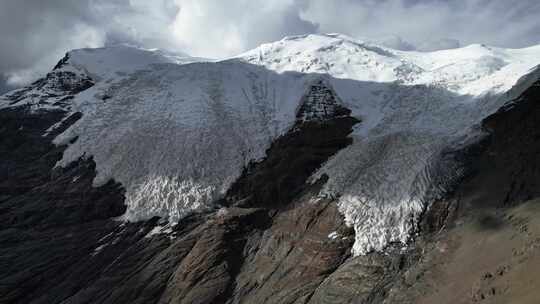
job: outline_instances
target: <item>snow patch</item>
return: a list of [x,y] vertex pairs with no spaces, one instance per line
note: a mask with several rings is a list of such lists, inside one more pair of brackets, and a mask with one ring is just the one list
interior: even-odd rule
[[176,223],[166,223],[168,224],[161,225],[157,225],[144,236],[144,238],[152,238],[153,236],[160,235],[164,234],[169,236],[170,239],[173,239],[175,237],[172,235],[175,224]]
[[340,235],[336,232],[338,231],[335,231],[331,232],[328,236],[329,239],[334,240],[338,238],[339,238]]

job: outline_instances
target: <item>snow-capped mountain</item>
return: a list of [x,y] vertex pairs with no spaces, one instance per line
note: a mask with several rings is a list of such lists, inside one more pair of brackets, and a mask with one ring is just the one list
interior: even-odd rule
[[361,121],[351,134],[352,144],[335,155],[312,177],[313,181],[326,174],[329,178],[320,197],[338,197],[340,210],[356,233],[353,251],[357,255],[384,248],[391,242],[407,242],[427,204],[444,194],[463,173],[460,164],[444,158],[445,152],[459,149],[484,135],[478,126],[482,120],[516,97],[538,79],[539,71],[534,69],[540,62],[540,46],[521,49],[505,49],[479,45],[434,52],[411,52],[399,51],[333,34],[288,37],[280,41],[264,45],[233,58],[217,61],[170,55],[164,52],[125,47],[72,50],[46,78],[26,88],[5,94],[0,101],[0,108],[30,104],[32,112],[60,109],[82,114],[81,119],[55,137],[55,145],[69,145],[57,166],[66,166],[80,158],[93,158],[98,172],[93,184],[98,187],[113,179],[125,186],[127,210],[123,220],[136,221],[159,216],[175,224],[189,213],[216,208],[215,202],[222,197],[250,163],[263,159],[272,143],[294,126],[304,96],[321,81],[335,92],[339,104]]

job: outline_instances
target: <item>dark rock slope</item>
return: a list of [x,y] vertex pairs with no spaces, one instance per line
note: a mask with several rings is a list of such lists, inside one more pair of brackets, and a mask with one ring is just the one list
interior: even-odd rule
[[[430,205],[423,218],[421,235],[406,249],[390,247],[387,252],[357,257],[349,256],[355,233],[345,226],[333,198],[315,198],[325,181],[325,177],[311,183],[306,180],[327,159],[350,143],[348,136],[357,120],[349,116],[350,111],[343,107],[331,87],[322,81],[315,82],[302,101],[295,126],[271,145],[264,160],[250,164],[213,211],[188,216],[168,234],[150,233],[160,219],[155,218],[141,223],[124,223],[114,219],[125,211],[122,185],[112,181],[98,188],[91,187],[96,165],[91,158],[84,158],[63,169],[53,168],[66,147],[52,145],[51,140],[81,116],[76,113],[67,118],[64,111],[35,111],[26,106],[0,110],[0,303],[417,303],[435,287],[432,282],[443,279],[430,277],[430,269],[445,261],[445,255],[436,255],[440,241],[467,218],[478,218],[488,224],[497,222],[497,214],[485,220],[479,209],[507,207],[538,196],[540,191],[539,82],[532,86],[514,104],[487,118],[483,125],[491,134],[480,143],[452,154],[468,167],[469,176],[447,198]],[[70,87],[54,98],[68,102],[71,95],[91,85],[91,79],[82,78],[77,81],[58,81],[70,75],[50,75],[49,81]],[[47,135],[41,136],[58,121],[59,126]],[[24,92],[11,96],[15,105]],[[339,238],[328,237],[337,231]]]

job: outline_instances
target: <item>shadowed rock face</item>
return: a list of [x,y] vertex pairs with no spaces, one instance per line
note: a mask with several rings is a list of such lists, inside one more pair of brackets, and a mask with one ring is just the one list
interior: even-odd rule
[[[81,159],[65,168],[53,168],[66,147],[52,145],[51,140],[81,117],[76,113],[66,119],[64,111],[35,112],[24,106],[0,110],[0,267],[0,302],[7,303],[414,303],[432,287],[429,283],[429,269],[442,261],[433,257],[442,235],[471,210],[494,206],[507,206],[538,196],[540,189],[539,91],[538,83],[531,87],[513,106],[502,110],[486,119],[484,125],[492,133],[487,139],[462,151],[452,152],[469,168],[470,175],[447,199],[434,203],[425,213],[421,224],[422,233],[405,252],[400,246],[391,246],[386,253],[374,253],[358,257],[349,256],[355,233],[346,226],[333,198],[322,198],[317,195],[326,181],[325,177],[311,183],[306,181],[323,162],[350,143],[348,136],[357,120],[349,116],[350,111],[342,107],[332,88],[323,82],[316,82],[304,97],[294,127],[271,145],[264,160],[250,164],[217,205],[221,209],[187,216],[169,233],[156,233],[157,218],[137,223],[126,223],[113,219],[125,212],[123,186],[112,181],[98,188],[91,187],[96,165],[91,158]],[[70,87],[84,90],[92,81],[87,79]],[[60,126],[43,137],[49,127],[61,121]]]
[[477,163],[476,169],[479,173],[472,183],[482,195],[478,200],[478,204],[482,205],[482,201],[500,207],[513,205],[540,196],[540,80],[538,80],[517,99],[510,104],[484,120],[484,126],[490,133],[488,148]]
[[123,191],[120,185],[112,181],[101,187],[95,189],[90,186],[94,177],[95,165],[91,159],[78,161],[65,168],[52,169],[60,158],[65,147],[56,147],[50,142],[55,135],[80,118],[80,114],[76,113],[66,118],[56,130],[46,136],[42,136],[50,125],[60,119],[66,113],[56,112],[30,113],[23,107],[0,111],[0,119],[2,123],[0,150],[2,154],[0,193],[1,208],[6,211],[0,214],[1,228],[28,227],[49,227],[79,224],[98,219],[106,219],[121,215],[125,210],[123,203]]

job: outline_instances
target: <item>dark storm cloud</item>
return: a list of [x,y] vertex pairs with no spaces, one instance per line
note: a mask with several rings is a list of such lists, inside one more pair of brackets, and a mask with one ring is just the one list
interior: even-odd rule
[[0,74],[0,95],[9,91],[13,89],[14,89],[14,87],[7,84],[7,78],[3,75]]
[[172,0],[156,0],[152,1],[132,0],[0,0],[0,35],[2,43],[0,50],[0,74],[8,78],[7,82],[12,85],[20,85],[33,80],[47,71],[70,49],[88,47],[100,47],[108,42],[124,42],[153,45],[164,47],[169,46],[162,43],[167,39],[164,34],[167,30],[158,30],[158,28],[166,28],[174,19],[178,8]]
[[21,0],[2,0],[0,6],[0,35],[2,45],[0,49],[0,72],[10,77],[11,82],[24,82],[28,79],[35,78],[33,74],[38,65],[53,65],[55,60],[69,47],[92,46],[92,42],[98,42],[99,38],[97,33],[92,32],[91,20],[87,14],[89,7],[89,1],[67,1],[53,0],[43,1]]
[[456,47],[473,43],[482,43],[506,47],[520,47],[540,43],[540,1],[534,0],[509,1],[505,0],[470,0],[464,1],[422,0],[267,0],[112,0],[0,0],[0,33],[2,40],[0,51],[0,72],[10,84],[23,84],[36,78],[51,68],[60,57],[69,49],[127,42],[147,47],[157,47],[183,51],[199,56],[222,57],[233,55],[266,42],[278,39],[286,35],[319,32],[339,32],[358,38],[367,38],[394,48],[428,50]]
[[28,67],[30,63],[39,59],[43,54],[43,52],[55,47],[61,39],[65,38],[65,34],[69,33],[69,29],[76,24],[85,21],[85,12],[88,5],[88,1],[56,1],[52,0],[44,1],[18,0],[2,0],[0,7],[0,35],[2,43],[0,50],[0,69],[4,70],[13,68]]

